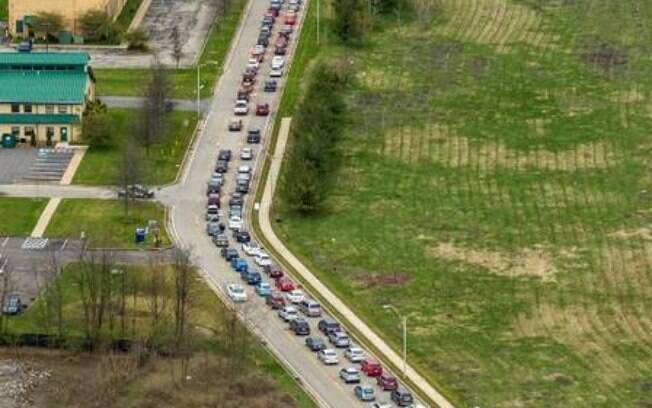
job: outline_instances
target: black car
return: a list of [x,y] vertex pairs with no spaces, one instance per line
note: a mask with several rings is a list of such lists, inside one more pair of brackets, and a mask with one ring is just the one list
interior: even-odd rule
[[234,237],[238,243],[246,243],[250,242],[251,238],[250,234],[245,230],[236,230],[238,231],[234,231]]
[[218,153],[218,160],[222,161],[230,161],[232,157],[232,153],[231,150],[223,149],[225,150],[220,150]]
[[236,101],[237,100],[242,100],[249,101],[250,99],[250,93],[243,90],[239,90],[237,93]]
[[264,84],[264,92],[276,92],[278,83],[277,82],[276,80],[266,80]]
[[239,257],[237,250],[232,248],[222,248],[220,252],[222,257],[229,262],[233,259]]
[[219,194],[221,190],[221,186],[219,185],[212,184],[208,184],[207,188],[206,193],[207,196],[211,194]]
[[275,47],[274,55],[285,55],[286,53],[286,47]]
[[118,192],[118,197],[123,197],[128,196],[132,198],[143,199],[150,199],[154,197],[154,191],[142,185],[135,184],[127,186],[126,191],[124,188]]
[[235,196],[230,198],[229,201],[229,206],[242,206],[244,200],[243,199],[240,193],[240,196]]
[[228,238],[223,234],[219,234],[213,237],[213,241],[214,245],[218,247],[225,248],[228,246]]
[[341,329],[340,324],[337,322],[333,320],[329,319],[323,319],[319,321],[318,325],[318,329],[323,333],[327,335],[331,333],[331,332],[340,331]]
[[214,171],[218,173],[226,173],[228,170],[228,162],[223,160],[219,160],[216,164]]
[[290,321],[290,329],[297,335],[309,335],[310,333],[310,328],[309,324],[305,319],[301,318],[297,318]]
[[309,337],[305,339],[305,344],[311,351],[316,352],[326,349],[326,344],[320,338],[316,337]]
[[412,405],[414,401],[413,397],[409,391],[402,387],[398,387],[396,390],[392,391],[391,396],[392,401],[394,401],[399,407],[408,406]]
[[252,128],[248,130],[247,135],[247,143],[252,144],[257,144],[261,142],[261,133],[260,129],[254,128]]
[[267,47],[269,44],[269,38],[264,36],[259,36],[257,40],[257,45],[262,45],[260,46]]
[[22,312],[23,306],[19,295],[15,294],[11,294],[6,300],[2,310],[3,314],[10,315],[16,315]]
[[236,192],[238,192],[244,194],[248,193],[249,191],[249,183],[243,184],[238,183],[238,184],[236,187]]

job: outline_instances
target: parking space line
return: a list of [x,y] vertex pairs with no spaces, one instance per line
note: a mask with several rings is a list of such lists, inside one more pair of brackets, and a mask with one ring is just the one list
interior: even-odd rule
[[2,243],[2,248],[6,247],[7,244],[9,240],[9,237],[5,237],[5,238]]

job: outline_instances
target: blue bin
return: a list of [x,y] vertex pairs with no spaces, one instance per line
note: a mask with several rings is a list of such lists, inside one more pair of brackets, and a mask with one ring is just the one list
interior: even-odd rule
[[137,228],[134,236],[135,243],[141,243],[145,241],[146,234],[146,230],[143,228]]

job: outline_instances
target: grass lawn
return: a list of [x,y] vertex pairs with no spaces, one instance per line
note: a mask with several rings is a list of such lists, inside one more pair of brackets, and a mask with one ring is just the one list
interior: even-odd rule
[[117,24],[124,28],[125,32],[127,28],[128,28],[132,21],[134,16],[137,11],[143,0],[128,0],[124,6],[121,12],[116,21]]
[[47,203],[47,199],[13,198],[15,197],[0,197],[0,216],[2,220],[0,223],[0,236],[25,236],[30,234]]
[[[649,153],[652,148],[649,96],[652,92],[651,59],[643,49],[651,33],[652,3],[624,4],[615,0],[566,2],[442,0],[433,19],[402,15],[400,24],[393,18],[381,19],[362,47],[346,50],[326,36],[316,58],[346,57],[354,78],[347,92],[349,122],[338,148],[342,165],[333,177],[337,182],[321,213],[306,219],[284,211],[277,198],[277,232],[333,290],[353,308],[400,350],[401,336],[396,317],[380,307],[389,301],[409,317],[408,356],[414,365],[466,406],[547,407],[635,406],[649,404],[652,373],[652,275],[649,268],[652,246]],[[300,83],[290,81],[289,98],[295,98]],[[328,7],[322,11],[328,28]],[[307,61],[293,68],[305,70]]]
[[[218,21],[211,31],[200,58],[200,64],[216,61],[216,64],[207,64],[201,68],[201,97],[210,97],[215,83],[220,73],[232,40],[237,30],[239,21],[247,1],[243,0],[234,0],[226,16]],[[94,72],[97,78],[96,89],[97,95],[141,96],[149,79],[149,71],[145,69],[95,69]],[[196,78],[196,67],[168,71],[172,85],[172,97],[179,98],[196,98],[197,83]]]
[[0,0],[0,21],[4,21],[6,22],[8,18],[8,0]]
[[[149,156],[143,153],[142,168],[143,183],[154,185],[160,185],[173,182],[176,176],[193,133],[196,122],[196,114],[189,112],[173,111],[169,115],[168,131],[159,144],[150,149]],[[116,184],[119,176],[120,147],[131,131],[130,125],[134,120],[139,111],[126,109],[110,109],[109,111],[113,119],[114,137],[110,146],[99,148],[91,148],[85,156],[73,180],[74,184],[100,185]]]
[[[159,226],[162,245],[166,246],[170,244],[170,240],[165,229],[164,209],[153,202],[137,201],[130,204],[128,215],[125,219],[123,201],[119,200],[101,200],[65,199],[60,204],[45,232],[45,237],[56,237],[79,238],[83,231],[88,238],[90,247],[127,248],[136,248],[142,245],[134,243],[134,232],[137,227],[146,227],[149,220],[156,220]],[[150,248],[154,246],[154,237],[149,235],[142,247]]]

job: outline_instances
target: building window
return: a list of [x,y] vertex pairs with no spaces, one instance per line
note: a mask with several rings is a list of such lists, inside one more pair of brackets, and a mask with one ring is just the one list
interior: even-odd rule
[[20,136],[20,127],[14,127],[16,126],[12,127],[11,128],[11,134],[15,136]]
[[46,114],[53,114],[55,113],[55,109],[54,105],[46,105],[45,110]]
[[19,113],[20,111],[20,105],[18,104],[11,104],[11,112],[14,113]]
[[58,113],[60,114],[64,114],[68,113],[68,107],[65,105],[59,105],[58,108]]
[[24,113],[32,113],[32,105],[30,104],[25,104],[24,107]]

